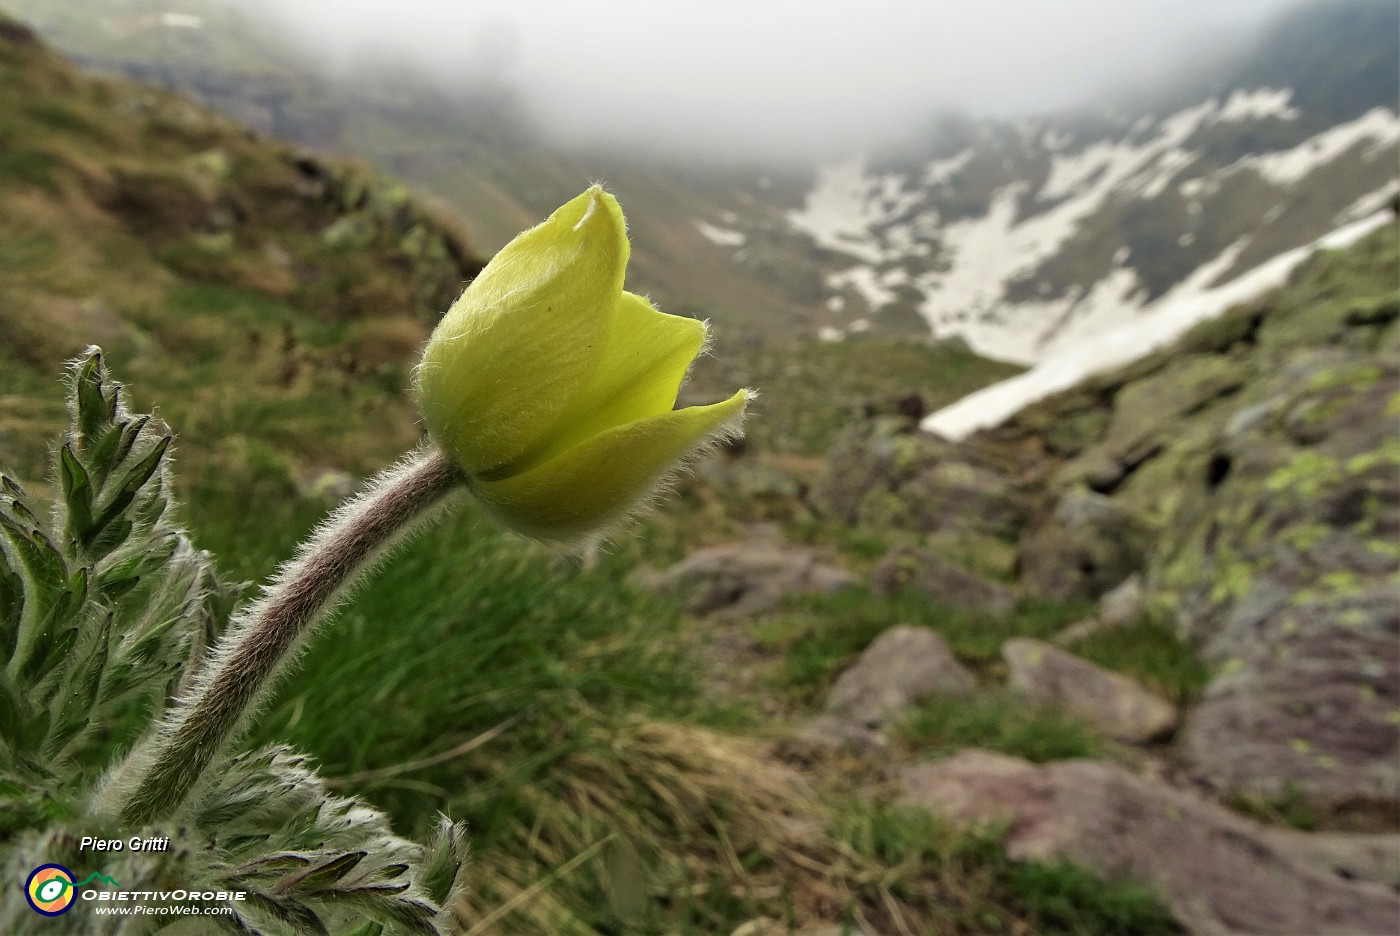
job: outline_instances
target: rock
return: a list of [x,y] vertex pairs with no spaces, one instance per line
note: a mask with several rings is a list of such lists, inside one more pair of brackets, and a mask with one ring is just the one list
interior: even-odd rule
[[842,752],[848,752],[862,757],[883,754],[889,749],[889,739],[882,734],[854,720],[831,715],[822,715],[808,721],[791,734],[779,740],[774,746],[774,756],[783,761],[796,764],[811,764],[820,762]]
[[1224,661],[1183,727],[1178,754],[1194,775],[1216,789],[1269,799],[1301,793],[1322,809],[1375,812],[1394,820],[1400,803],[1400,728],[1394,716],[1400,703],[1400,656],[1394,636],[1400,632],[1400,588],[1379,584],[1345,600],[1330,598],[1299,604],[1297,595],[1268,616],[1234,615],[1236,628],[1249,624],[1258,642],[1248,647],[1241,633],[1231,642],[1240,652]]
[[1153,537],[1150,526],[1127,507],[1111,498],[1082,488],[1072,488],[1060,498],[1052,514],[1043,517],[1029,528],[1020,543],[1019,558],[1023,586],[1028,592],[1064,599],[1098,599],[1145,567]]
[[837,680],[828,697],[825,709],[827,713],[870,727],[877,727],[895,720],[920,701],[941,694],[964,695],[976,689],[976,679],[953,655],[940,635],[924,627],[897,626],[883,632]]
[[1141,617],[1145,607],[1145,595],[1141,576],[1135,573],[1104,595],[1099,604],[1098,618],[1103,624],[1105,629],[1115,629],[1125,627],[1134,623]]
[[931,551],[906,545],[893,548],[877,564],[871,573],[871,589],[876,595],[888,596],[905,589],[921,592],[947,606],[985,613],[998,618],[1006,618],[1014,610],[1016,599],[1014,592],[1008,587],[986,579]]
[[964,460],[951,460],[942,462],[916,475],[903,485],[898,492],[908,527],[922,533],[946,531],[982,534],[1004,539],[1015,539],[1029,515],[1028,505],[1006,477],[988,468]]
[[1073,412],[1052,422],[1046,429],[1046,440],[1053,452],[1068,457],[1076,455],[1093,445],[1102,437],[1110,422],[1110,413],[1104,408],[1098,407]]
[[1077,622],[1055,636],[1055,644],[1068,647],[1097,634],[1129,626],[1139,620],[1146,608],[1146,599],[1141,576],[1136,573],[1101,598],[1096,615]]
[[373,244],[379,233],[379,228],[375,219],[364,213],[354,213],[340,216],[322,231],[321,237],[328,246],[335,248],[352,248],[363,249]]
[[1391,823],[1400,812],[1400,673],[1400,586],[1400,446],[1392,410],[1400,384],[1400,367],[1392,357],[1348,360],[1339,345],[1295,354],[1254,393],[1270,406],[1270,417],[1245,419],[1255,405],[1244,399],[1218,435],[1206,437],[1176,469],[1178,479],[1151,576],[1157,606],[1171,609],[1182,632],[1216,673],[1181,729],[1179,757],[1194,777],[1222,792],[1268,799],[1301,795],[1316,809],[1375,814]]
[[1105,669],[1041,641],[1019,637],[1003,644],[1002,655],[1009,668],[1008,686],[1013,692],[1041,705],[1055,706],[1083,719],[1117,740],[1138,745],[1168,736],[1177,723],[1177,712],[1174,705],[1141,687],[1131,679]]
[[992,468],[968,459],[968,454],[952,444],[915,429],[913,423],[901,417],[881,417],[854,425],[838,439],[827,460],[826,471],[815,489],[814,502],[827,515],[843,523],[914,531],[925,535],[946,532],[979,534],[1014,541],[1029,515],[1029,504],[1007,477]]
[[805,505],[807,486],[803,480],[768,457],[740,452],[730,446],[702,457],[693,467],[694,476],[708,483],[715,492],[725,499],[734,515],[788,518],[798,514],[810,514]]
[[701,615],[724,611],[740,614],[753,614],[771,609],[791,595],[835,592],[858,584],[856,577],[845,569],[820,562],[814,552],[778,542],[761,544],[743,543],[720,545],[699,550],[664,571],[640,570],[631,577],[633,584],[648,590],[682,596],[689,612]]
[[1391,933],[1400,917],[1400,896],[1380,885],[1346,880],[1311,867],[1277,846],[1264,829],[1213,804],[1155,781],[1139,778],[1118,765],[1089,761],[1066,761],[1038,767],[1020,759],[972,750],[953,757],[909,767],[903,776],[903,799],[963,824],[1007,823],[1006,852],[1016,860],[1050,861],[1065,858],[1109,878],[1127,874],[1159,890],[1178,920],[1194,933],[1326,934]]
[[1400,833],[1299,832],[1288,828],[1268,829],[1267,833],[1273,843],[1301,861],[1349,879],[1370,881],[1400,890]]
[[1161,447],[1174,430],[1174,420],[1198,410],[1211,401],[1237,390],[1246,378],[1239,366],[1227,356],[1212,354],[1196,354],[1172,361],[1157,373],[1129,384],[1115,397],[1113,417],[1099,456],[1106,457],[1130,471],[1150,450]]
[[1054,643],[1063,647],[1072,647],[1076,644],[1106,629],[1098,617],[1089,617],[1080,620],[1062,630],[1052,638]]

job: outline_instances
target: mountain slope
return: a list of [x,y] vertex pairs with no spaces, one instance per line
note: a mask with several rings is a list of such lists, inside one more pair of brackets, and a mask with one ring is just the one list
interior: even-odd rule
[[749,205],[750,224],[783,228],[782,213],[763,204],[766,193],[789,184],[774,170],[697,170],[619,153],[561,152],[546,145],[507,92],[492,88],[462,88],[449,97],[408,67],[369,66],[352,80],[326,76],[303,49],[286,44],[251,20],[246,10],[205,0],[114,0],[97,7],[79,0],[6,0],[8,5],[82,66],[153,82],[182,92],[265,133],[324,150],[362,157],[444,198],[469,222],[473,242],[490,252],[596,180],[604,180],[625,206],[633,229],[651,232],[635,242],[628,287],[649,294],[666,311],[714,320],[724,326],[731,341],[746,337],[756,340],[811,331],[811,316],[820,303],[820,277],[804,256],[810,250],[803,244],[778,244],[753,261],[749,274],[741,270],[694,225],[721,199]]
[[1400,84],[1400,11],[1391,3],[1343,3],[1300,7],[1263,39],[1259,49],[1199,98],[1132,112],[1072,115],[1000,123],[949,117],[931,126],[924,141],[895,154],[877,154],[822,169],[801,208],[788,214],[794,230],[847,259],[826,273],[830,309],[846,318],[832,325],[845,331],[866,330],[892,311],[915,308],[937,334],[962,334],[982,353],[1023,362],[1038,360],[1112,324],[1150,314],[1162,305],[1208,289],[1383,206],[1397,191],[1400,126],[1394,91]]
[[733,339],[842,338],[857,334],[963,336],[981,354],[1019,363],[1034,362],[1105,328],[1203,292],[1381,206],[1395,192],[1400,136],[1394,89],[1400,85],[1400,10],[1385,0],[1321,2],[1294,7],[1260,37],[1256,49],[1148,98],[1109,109],[1006,121],[951,114],[927,120],[905,145],[826,166],[757,166],[738,155],[725,166],[695,167],[639,153],[561,151],[527,121],[505,88],[467,88],[448,96],[406,67],[361,75],[356,83],[322,77],[303,52],[261,34],[239,9],[193,0],[159,6],[142,0],[105,4],[100,14],[70,0],[10,0],[85,64],[147,77],[184,90],[271,133],[366,157],[436,192],[469,217],[478,242],[492,249],[593,179],[602,178],[620,195],[636,228],[652,232],[636,244],[632,283],[671,311],[714,319]]
[[236,496],[240,482],[287,487],[301,472],[328,467],[365,472],[416,442],[419,428],[403,393],[411,364],[436,317],[480,266],[454,222],[381,175],[264,140],[176,95],[127,82],[86,77],[50,51],[27,28],[0,18],[0,362],[5,406],[0,407],[0,452],[21,478],[41,475],[46,437],[67,422],[52,384],[56,363],[93,343],[101,344],[132,386],[137,407],[153,405],[183,434],[182,457],[202,483]]

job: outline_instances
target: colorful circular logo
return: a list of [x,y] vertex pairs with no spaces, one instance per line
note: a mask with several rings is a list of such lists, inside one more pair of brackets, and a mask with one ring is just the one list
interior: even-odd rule
[[45,864],[33,870],[26,881],[25,888],[26,897],[31,908],[42,915],[51,916],[61,915],[70,909],[76,898],[73,873],[65,867],[57,864]]

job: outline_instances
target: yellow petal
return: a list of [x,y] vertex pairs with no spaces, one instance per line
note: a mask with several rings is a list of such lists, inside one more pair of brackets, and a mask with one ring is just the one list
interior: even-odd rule
[[547,221],[512,240],[490,262],[439,323],[427,345],[416,381],[424,422],[435,440],[454,454],[467,472],[476,475],[506,465],[537,446],[588,380],[600,354],[620,295],[629,250],[622,213],[613,196],[595,186],[558,209]]
[[502,522],[537,540],[571,541],[620,520],[648,499],[685,456],[714,438],[726,437],[737,431],[750,393],[743,389],[728,400],[715,404],[672,411],[611,428],[520,475],[477,484],[477,495]]
[[707,334],[703,322],[659,312],[644,298],[624,291],[610,323],[603,349],[586,386],[582,388],[539,447],[495,475],[499,477],[520,473],[564,452],[591,437],[613,427],[670,411],[692,361],[699,354]]

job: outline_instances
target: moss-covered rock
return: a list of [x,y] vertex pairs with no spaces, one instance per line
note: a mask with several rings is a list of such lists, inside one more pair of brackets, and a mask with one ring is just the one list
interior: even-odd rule
[[956,532],[1014,542],[1029,516],[1029,502],[1004,473],[948,443],[915,431],[913,421],[897,417],[881,417],[854,425],[841,436],[828,458],[826,470],[816,490],[815,501],[826,515],[842,523],[930,534]]
[[[1021,539],[1020,568],[1026,593],[1091,594],[1102,587],[1103,563],[1138,561],[1144,569],[1148,611],[1172,621],[1216,674],[1180,733],[1180,757],[1191,773],[1224,792],[1257,798],[1300,797],[1315,807],[1379,811],[1393,821],[1400,805],[1400,545],[1400,312],[1400,235],[1392,226],[1346,250],[1320,254],[1300,267],[1287,286],[1195,329],[1176,344],[1025,410],[1004,426],[973,439],[948,459],[1024,453],[1018,465],[1031,491],[1057,507],[1038,516]],[[1068,513],[1101,519],[1071,532],[1065,504],[1085,507]],[[1127,550],[1110,547],[1117,537],[1137,545]],[[1100,432],[1091,413],[1108,422]]]
[[1063,599],[1097,599],[1144,567],[1153,541],[1152,526],[1123,504],[1107,496],[1081,488],[1073,488],[1061,496],[1053,511],[1044,514],[1028,528],[1020,543],[1018,559],[1023,584],[1028,592]]

